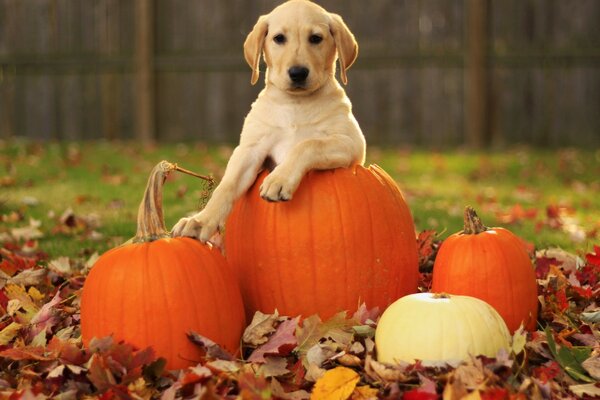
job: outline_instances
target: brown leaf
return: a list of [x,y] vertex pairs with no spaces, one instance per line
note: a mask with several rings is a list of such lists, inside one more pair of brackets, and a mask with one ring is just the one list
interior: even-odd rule
[[206,337],[195,332],[188,332],[187,335],[190,340],[195,344],[205,349],[206,354],[209,358],[226,360],[229,361],[234,360],[234,357],[226,350],[216,343],[210,339]]
[[264,377],[255,375],[254,373],[244,373],[238,377],[238,384],[240,388],[240,396],[242,400],[261,400],[271,398],[271,387]]
[[88,368],[88,372],[87,376],[90,381],[100,392],[104,392],[116,384],[116,380],[108,365],[106,361],[103,357],[98,354],[93,354],[90,360]]
[[288,354],[297,346],[298,342],[295,335],[296,329],[298,325],[299,317],[298,317],[284,321],[280,324],[274,334],[270,337],[268,341],[253,352],[248,359],[251,362],[264,363],[266,355],[275,355],[284,356]]
[[365,363],[365,373],[375,381],[389,383],[397,381],[406,381],[407,377],[405,371],[408,364],[392,366],[388,366],[373,359],[370,354],[366,356]]
[[593,354],[592,356],[587,359],[581,364],[583,368],[587,371],[590,376],[599,381],[600,381],[600,358],[599,354]]
[[242,339],[244,343],[256,347],[267,342],[268,340],[268,335],[276,331],[275,325],[278,321],[279,317],[277,309],[274,314],[264,314],[258,310],[254,315],[252,321],[249,326],[245,330]]
[[265,363],[261,364],[258,370],[259,374],[265,377],[275,377],[289,374],[291,372],[287,368],[287,360],[283,357],[265,357]]
[[310,393],[304,390],[298,390],[289,392],[285,392],[285,390],[281,384],[277,379],[271,379],[271,390],[272,394],[275,398],[287,400],[305,400],[310,398]]

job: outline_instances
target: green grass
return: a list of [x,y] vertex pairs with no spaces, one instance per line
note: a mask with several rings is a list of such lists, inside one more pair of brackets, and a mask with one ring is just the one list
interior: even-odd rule
[[[521,148],[501,152],[433,151],[397,149],[381,149],[370,147],[366,162],[379,164],[398,182],[411,208],[418,231],[432,229],[440,232],[442,238],[461,229],[463,208],[467,205],[475,206],[487,226],[504,226],[540,248],[558,246],[568,250],[580,252],[591,250],[592,244],[598,243],[600,224],[600,151],[581,150],[537,151]],[[135,235],[135,218],[149,172],[158,161],[165,159],[197,172],[221,177],[231,149],[225,146],[183,145],[163,145],[146,149],[132,143],[111,143],[103,142],[41,145],[33,142],[10,141],[0,143],[0,234],[28,224],[30,218],[41,221],[43,235],[38,245],[52,257],[81,255],[96,251],[101,252]],[[165,187],[164,203],[166,224],[169,228],[183,215],[200,207],[203,183],[195,178],[175,173]],[[94,230],[102,234],[102,238],[89,238],[85,229],[72,232],[57,232],[58,219],[70,207],[76,215],[97,220],[101,225]],[[579,239],[560,227],[549,227],[546,208],[560,205],[571,228],[579,231]],[[501,217],[518,204],[536,215],[510,224]]]

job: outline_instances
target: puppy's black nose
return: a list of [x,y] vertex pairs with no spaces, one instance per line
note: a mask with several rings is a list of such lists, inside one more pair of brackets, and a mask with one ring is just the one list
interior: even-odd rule
[[289,67],[288,74],[289,76],[293,83],[303,83],[307,78],[309,74],[309,69],[305,67],[299,66],[294,66],[290,68]]

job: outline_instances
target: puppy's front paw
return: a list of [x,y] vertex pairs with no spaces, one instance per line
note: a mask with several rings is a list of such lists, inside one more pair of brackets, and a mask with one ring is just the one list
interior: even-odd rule
[[291,199],[294,192],[298,184],[288,177],[278,173],[274,169],[264,180],[260,188],[260,196],[267,201],[287,201]]
[[202,213],[199,213],[194,216],[180,219],[172,230],[172,236],[174,237],[183,236],[196,238],[203,242],[207,242],[218,230],[219,225],[218,221],[214,220]]

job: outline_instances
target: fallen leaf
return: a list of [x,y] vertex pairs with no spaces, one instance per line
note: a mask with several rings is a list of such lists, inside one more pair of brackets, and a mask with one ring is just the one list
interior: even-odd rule
[[280,317],[276,309],[273,314],[264,314],[258,310],[254,315],[252,321],[249,326],[245,330],[242,339],[244,343],[251,345],[256,347],[267,342],[268,340],[268,335],[276,331],[275,325]]
[[317,380],[313,389],[310,399],[313,400],[344,400],[349,398],[352,394],[356,386],[360,379],[360,377],[354,370],[344,367],[337,367],[326,372],[321,378]]
[[581,363],[581,365],[590,376],[600,382],[600,357],[598,354],[594,354]]
[[281,383],[276,379],[271,379],[271,391],[274,398],[288,400],[305,400],[310,398],[310,393],[304,390],[298,390],[286,392]]
[[206,355],[210,358],[231,361],[235,358],[227,351],[219,345],[210,339],[206,337],[195,332],[188,332],[187,335],[190,340],[195,344],[205,349]]
[[590,396],[594,398],[600,397],[600,388],[597,384],[589,383],[590,384],[573,385],[569,386],[569,390],[574,394],[583,398],[586,396]]
[[262,363],[266,361],[264,356],[271,355],[287,355],[297,346],[298,342],[295,333],[298,325],[299,317],[298,317],[284,321],[280,324],[275,332],[266,343],[257,348],[250,356],[248,359],[251,362],[255,362]]
[[22,325],[16,322],[12,322],[0,331],[0,346],[4,346],[10,344],[17,335],[21,329]]
[[282,357],[265,357],[265,363],[261,364],[257,373],[265,377],[276,377],[288,374],[291,372],[287,368],[287,360]]
[[43,232],[39,229],[41,226],[41,221],[31,218],[28,226],[17,228],[10,229],[10,233],[13,238],[18,241],[23,240],[31,240],[41,238],[43,237]]
[[368,386],[357,386],[352,394],[351,399],[354,400],[373,400],[378,398],[377,394],[380,392],[376,389]]

